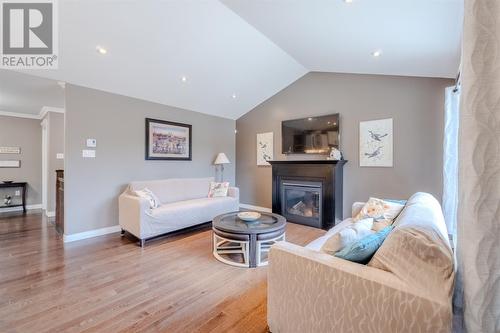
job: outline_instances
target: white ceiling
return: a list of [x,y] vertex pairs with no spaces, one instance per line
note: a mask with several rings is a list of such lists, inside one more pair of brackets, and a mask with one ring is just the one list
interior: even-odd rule
[[[60,62],[58,71],[37,71],[39,75],[93,88],[219,116],[235,119],[287,86],[306,73],[306,69],[293,58],[220,2],[215,0],[123,1],[86,0],[82,1],[60,1]],[[96,45],[100,45],[108,50],[106,56],[96,53]],[[187,83],[180,82],[182,75],[187,77]],[[236,99],[231,98],[236,93]]]
[[[350,5],[341,0],[212,0],[124,1],[81,0],[77,1],[59,1],[60,23],[59,70],[28,71],[28,73],[106,91],[228,118],[236,119],[310,71],[320,71],[443,77],[455,77],[459,62],[462,0],[354,0]],[[369,53],[380,48],[384,55],[374,59]],[[106,56],[96,52],[97,44],[107,49]],[[187,76],[187,82],[180,81],[182,76]]]
[[64,108],[65,99],[62,87],[58,85],[57,81],[28,75],[8,70],[0,70],[0,113],[19,113],[31,115],[38,115],[41,111],[42,107],[46,106],[51,107]]
[[[457,74],[460,61],[461,37],[463,14],[463,0],[353,0],[349,4],[341,0],[275,0],[269,1],[221,0],[226,5],[268,37],[304,66],[311,71],[434,77],[454,78]],[[382,50],[382,56],[375,58],[370,55],[376,50]]]

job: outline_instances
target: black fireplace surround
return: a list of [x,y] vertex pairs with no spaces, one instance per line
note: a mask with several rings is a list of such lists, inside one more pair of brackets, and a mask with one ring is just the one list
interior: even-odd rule
[[343,219],[342,209],[343,205],[342,195],[343,189],[343,165],[348,161],[312,160],[304,161],[268,161],[272,166],[272,206],[273,212],[284,216],[288,221],[328,230]]

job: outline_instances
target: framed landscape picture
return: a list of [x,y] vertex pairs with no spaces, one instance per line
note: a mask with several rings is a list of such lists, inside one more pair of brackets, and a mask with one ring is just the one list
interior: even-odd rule
[[192,127],[191,125],[167,121],[148,118],[146,118],[146,160],[192,160]]
[[393,118],[385,119],[360,122],[359,129],[359,161],[361,167],[393,167]]

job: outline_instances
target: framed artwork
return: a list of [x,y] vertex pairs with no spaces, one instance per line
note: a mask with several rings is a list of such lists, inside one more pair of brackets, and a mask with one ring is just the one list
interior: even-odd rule
[[0,168],[20,168],[21,164],[22,163],[18,160],[0,160]]
[[192,125],[185,124],[161,120],[146,118],[146,160],[192,160]]
[[257,166],[269,166],[268,160],[272,160],[274,156],[273,151],[273,132],[269,132],[265,133],[261,133],[257,134]]
[[0,147],[0,154],[20,154],[21,150],[21,148],[19,147],[13,147],[4,146]]
[[385,119],[360,122],[359,129],[359,162],[361,167],[393,167],[393,118]]

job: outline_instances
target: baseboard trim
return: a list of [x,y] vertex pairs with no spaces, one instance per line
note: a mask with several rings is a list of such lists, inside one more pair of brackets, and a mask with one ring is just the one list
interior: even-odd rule
[[46,217],[50,218],[55,217],[55,212],[53,211],[46,211],[45,213]]
[[65,243],[91,238],[121,231],[121,227],[118,225],[97,229],[87,231],[79,233],[71,234],[64,234],[63,236],[63,240]]
[[[23,209],[22,205],[17,207],[4,207],[0,208],[0,213],[9,212],[22,211]],[[26,209],[29,210],[40,209],[42,208],[42,204],[34,204],[32,205],[26,205]]]
[[272,212],[272,210],[273,209],[269,208],[258,206],[253,205],[245,204],[240,203],[240,208],[254,210],[265,212]]

